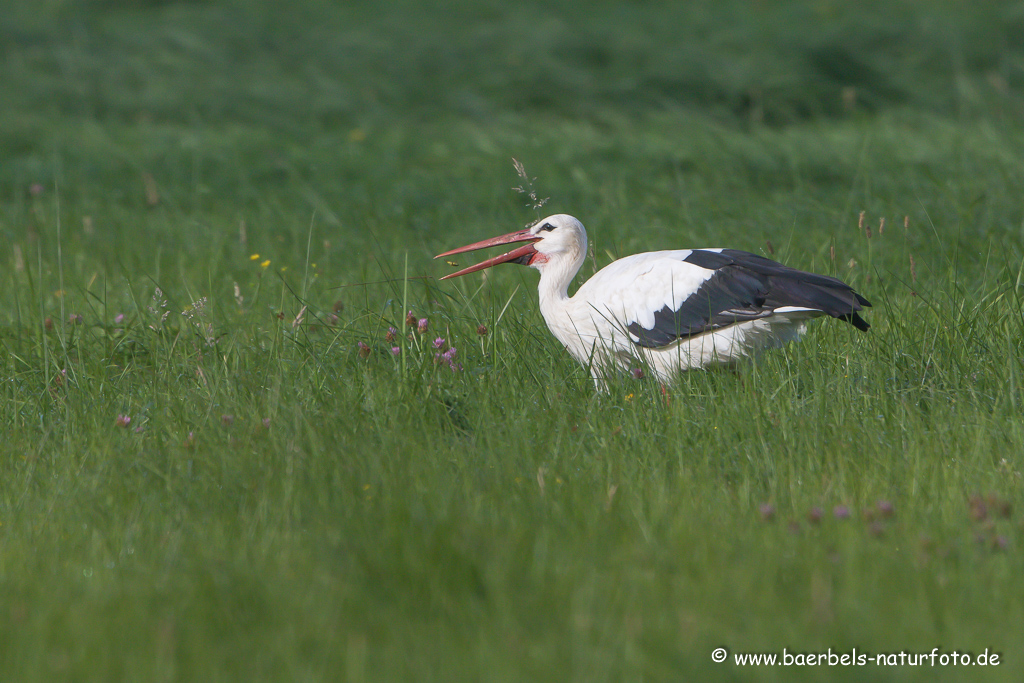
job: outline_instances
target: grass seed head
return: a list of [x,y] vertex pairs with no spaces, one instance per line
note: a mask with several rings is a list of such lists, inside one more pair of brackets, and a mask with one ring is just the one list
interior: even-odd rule
[[520,185],[511,189],[521,194],[525,194],[529,200],[528,204],[532,209],[536,210],[544,206],[550,198],[539,198],[533,184],[536,178],[531,178],[527,173],[523,164],[513,157],[512,162],[517,175],[522,181]]

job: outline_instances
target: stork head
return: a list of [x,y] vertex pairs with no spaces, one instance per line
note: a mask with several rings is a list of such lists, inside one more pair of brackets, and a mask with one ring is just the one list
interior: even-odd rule
[[539,220],[528,228],[471,244],[443,253],[434,258],[439,258],[493,246],[523,242],[528,244],[443,277],[447,279],[474,272],[502,263],[512,262],[533,267],[543,272],[548,263],[560,263],[570,267],[574,274],[582,263],[587,251],[587,240],[585,228],[575,217],[565,214],[557,214]]

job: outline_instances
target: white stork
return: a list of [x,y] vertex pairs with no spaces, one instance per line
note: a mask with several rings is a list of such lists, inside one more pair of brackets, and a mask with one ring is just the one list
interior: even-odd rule
[[668,382],[681,370],[734,361],[762,349],[779,346],[804,334],[808,319],[824,315],[845,320],[864,332],[870,327],[857,313],[871,304],[839,279],[797,270],[752,253],[723,248],[661,251],[637,254],[614,261],[581,285],[574,296],[568,296],[568,286],[582,265],[587,252],[587,236],[583,225],[571,215],[559,214],[542,219],[528,228],[441,253],[438,258],[493,246],[522,242],[526,245],[441,278],[448,279],[507,262],[528,265],[540,271],[539,292],[540,310],[551,332],[578,361],[589,367],[599,387],[607,370],[645,365],[662,382]]

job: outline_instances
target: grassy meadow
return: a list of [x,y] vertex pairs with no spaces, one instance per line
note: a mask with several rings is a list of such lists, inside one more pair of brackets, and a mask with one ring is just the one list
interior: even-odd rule
[[[290,2],[13,2],[0,20],[0,681],[399,681],[1024,680],[1024,9],[1012,2],[818,2],[568,3]],[[592,247],[581,280],[619,256],[656,249],[728,246],[845,279],[873,302],[866,335],[833,320],[816,321],[806,339],[727,372],[687,372],[671,388],[623,376],[604,395],[549,334],[537,309],[535,271],[512,266],[438,283],[451,268],[433,254],[525,225],[540,216],[518,192],[511,158],[522,160],[549,212],[573,213],[587,226]],[[997,667],[739,667],[735,652],[932,652],[999,653]]]

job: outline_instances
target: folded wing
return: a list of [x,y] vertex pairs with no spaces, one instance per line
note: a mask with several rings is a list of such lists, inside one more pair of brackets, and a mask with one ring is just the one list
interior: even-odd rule
[[[871,304],[848,285],[835,278],[797,270],[758,255],[731,249],[716,249],[650,253],[612,263],[611,268],[625,271],[634,270],[632,281],[610,301],[609,312],[624,316],[630,338],[634,344],[647,348],[660,348],[684,339],[747,321],[795,312],[803,316],[826,315],[847,321],[862,331],[870,327],[857,313]],[[622,277],[609,278],[623,283]]]

